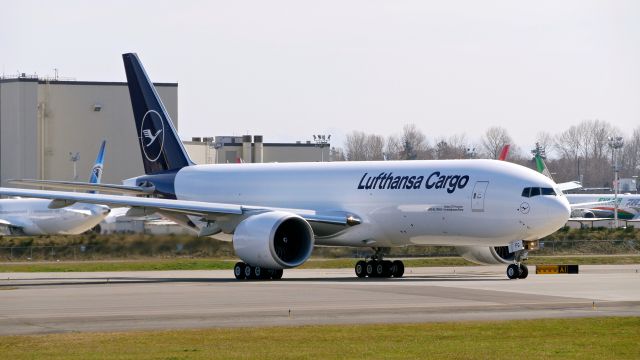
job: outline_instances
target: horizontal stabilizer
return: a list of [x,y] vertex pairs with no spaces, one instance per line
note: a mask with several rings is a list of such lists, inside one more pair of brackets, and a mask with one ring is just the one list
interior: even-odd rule
[[24,185],[38,187],[42,187],[52,189],[56,189],[80,191],[97,191],[104,192],[127,195],[147,195],[152,194],[156,189],[152,186],[148,187],[119,185],[115,184],[99,184],[79,182],[64,181],[25,179],[19,180],[9,180],[8,182],[12,184]]

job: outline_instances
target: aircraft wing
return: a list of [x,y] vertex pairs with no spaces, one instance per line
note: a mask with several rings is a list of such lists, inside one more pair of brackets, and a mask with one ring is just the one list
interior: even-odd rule
[[565,191],[578,189],[582,188],[582,186],[580,182],[576,181],[569,181],[571,182],[559,183],[557,184],[561,191],[562,189],[563,193]]
[[150,195],[155,191],[154,187],[145,187],[131,186],[112,184],[87,183],[83,182],[62,181],[48,180],[22,179],[18,180],[14,179],[7,181],[12,184],[23,185],[38,187],[43,187],[51,189],[56,189],[80,191],[96,191],[121,194],[126,195]]
[[18,226],[6,220],[2,219],[0,219],[0,225],[9,226]]
[[599,218],[593,217],[595,218],[578,217],[568,218],[568,222],[578,222],[582,223],[583,222],[591,222],[609,220],[613,220],[615,219],[607,217],[605,218]]
[[323,214],[310,209],[293,209],[253,206],[247,206],[236,204],[214,203],[198,201],[180,200],[117,195],[39,190],[8,188],[0,188],[0,195],[29,197],[50,199],[55,200],[51,203],[61,207],[68,206],[77,202],[99,204],[111,206],[126,206],[141,209],[145,212],[166,212],[178,214],[198,216],[204,221],[214,221],[231,217],[241,218],[257,213],[268,211],[285,211],[298,215],[311,222],[350,226],[359,224],[360,220],[349,213],[339,213]]

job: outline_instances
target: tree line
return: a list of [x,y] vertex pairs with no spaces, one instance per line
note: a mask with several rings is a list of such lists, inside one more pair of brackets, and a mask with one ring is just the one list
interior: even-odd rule
[[[405,125],[399,135],[384,136],[356,130],[348,134],[342,147],[332,147],[331,152],[332,161],[414,160],[482,158],[497,159],[504,144],[510,144],[510,150],[508,160],[535,169],[535,165],[531,151],[537,146],[546,156],[546,163],[556,182],[562,182],[576,180],[581,181],[585,187],[611,187],[613,176],[614,153],[617,157],[620,178],[637,176],[640,171],[640,127],[628,133],[623,133],[606,121],[598,120],[585,120],[559,133],[553,134],[546,131],[539,132],[536,137],[536,144],[528,144],[522,147],[515,144],[505,128],[496,126],[488,128],[480,139],[473,141],[464,134],[458,134],[448,137],[437,137],[430,139],[414,124]],[[617,152],[610,146],[609,137],[622,137],[625,145]]]

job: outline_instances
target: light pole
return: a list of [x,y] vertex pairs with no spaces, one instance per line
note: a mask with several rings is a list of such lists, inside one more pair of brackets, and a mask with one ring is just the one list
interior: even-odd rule
[[623,138],[619,136],[615,137],[608,137],[608,144],[612,151],[614,159],[614,224],[616,228],[619,226],[618,219],[618,200],[617,202],[618,194],[618,173],[619,171],[618,166],[617,151],[623,147],[624,143]]
[[321,152],[321,162],[324,162],[324,148],[330,145],[330,141],[331,135],[313,135],[314,143],[315,141],[316,146],[320,148]]
[[74,153],[70,152],[69,154],[70,160],[73,164],[73,180],[76,181],[77,181],[78,178],[77,173],[77,162],[79,161],[80,157],[79,152]]

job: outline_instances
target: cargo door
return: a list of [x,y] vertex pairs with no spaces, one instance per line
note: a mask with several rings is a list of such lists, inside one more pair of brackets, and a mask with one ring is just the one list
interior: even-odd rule
[[484,206],[486,191],[489,181],[479,181],[475,183],[472,196],[472,212],[484,212]]

